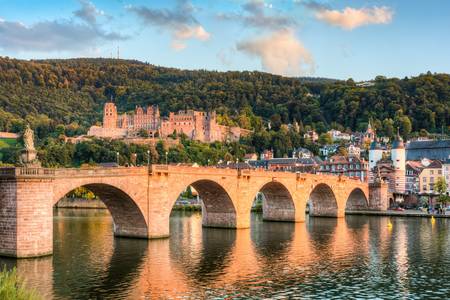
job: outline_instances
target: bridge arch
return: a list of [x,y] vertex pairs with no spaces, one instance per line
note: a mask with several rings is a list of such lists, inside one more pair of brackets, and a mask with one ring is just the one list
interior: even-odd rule
[[181,191],[185,190],[188,186],[192,186],[197,191],[202,202],[202,226],[209,227],[236,228],[237,223],[236,220],[236,209],[231,197],[225,188],[216,181],[208,179],[199,179],[184,186],[182,190],[177,194],[174,200],[175,201],[181,193]]
[[130,195],[122,189],[110,184],[102,183],[86,183],[67,189],[63,189],[55,194],[54,203],[58,202],[63,197],[78,187],[83,187],[91,191],[100,198],[107,208],[112,216],[115,236],[129,237],[146,238],[148,237],[148,228],[146,220],[140,208]]
[[347,199],[346,198],[346,203],[345,210],[347,211],[361,210],[368,209],[369,205],[368,200],[364,192],[359,188],[354,188],[350,193]]
[[333,191],[329,185],[324,183],[320,183],[314,187],[310,194],[309,199],[309,216],[315,216],[338,217],[338,205],[336,197]]
[[264,184],[258,191],[264,195],[263,206],[263,220],[268,221],[284,221],[295,222],[295,205],[294,200],[290,192],[286,186],[279,182],[275,181],[271,181]]

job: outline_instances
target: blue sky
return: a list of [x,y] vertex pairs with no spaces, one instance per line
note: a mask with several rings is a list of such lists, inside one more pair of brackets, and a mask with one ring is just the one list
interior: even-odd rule
[[191,69],[225,70],[259,70],[289,76],[312,76],[345,79],[366,80],[379,75],[394,77],[414,76],[426,71],[450,73],[450,1],[442,0],[352,0],[273,0],[217,0],[213,1],[187,0],[78,0],[50,1],[0,0],[0,55],[26,59],[45,58],[92,57],[115,57],[119,45],[121,58],[136,59],[163,66]]

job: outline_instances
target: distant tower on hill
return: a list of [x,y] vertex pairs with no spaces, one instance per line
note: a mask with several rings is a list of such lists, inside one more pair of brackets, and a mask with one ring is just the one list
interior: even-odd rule
[[117,114],[117,108],[115,104],[111,102],[107,102],[104,107],[103,118],[103,128],[116,128],[117,126],[118,115]]

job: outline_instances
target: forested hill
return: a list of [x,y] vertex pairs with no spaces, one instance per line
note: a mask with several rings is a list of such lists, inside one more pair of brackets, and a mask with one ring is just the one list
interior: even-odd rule
[[371,86],[360,87],[351,80],[343,81],[308,78],[288,78],[260,72],[241,72],[189,71],[155,66],[137,61],[110,59],[78,59],[26,61],[0,57],[0,130],[18,130],[27,116],[29,122],[43,119],[55,125],[77,123],[86,128],[95,121],[100,121],[102,104],[109,99],[114,97],[120,111],[131,110],[137,105],[158,104],[163,113],[190,108],[202,110],[215,110],[239,123],[242,112],[252,113],[265,119],[279,119],[283,122],[301,121],[303,125],[311,125],[321,131],[336,126],[355,130],[364,128],[370,118],[380,132],[390,134],[394,125],[400,126],[407,134],[409,121],[412,131],[425,129],[431,132],[440,131],[442,126],[447,128],[450,123],[450,74],[426,74],[411,78],[399,79],[376,78]]

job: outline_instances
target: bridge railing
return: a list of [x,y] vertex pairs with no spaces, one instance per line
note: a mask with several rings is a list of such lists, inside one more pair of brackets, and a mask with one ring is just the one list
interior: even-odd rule
[[[64,168],[56,169],[40,168],[10,167],[0,168],[0,177],[7,178],[23,176],[26,177],[75,177],[98,176],[132,176],[136,175],[140,176],[150,174],[167,174],[171,173],[178,174],[208,175],[231,176],[241,176],[246,177],[259,176],[264,177],[271,176],[275,178],[289,178],[296,177],[297,180],[303,181],[307,178],[324,181],[331,179],[336,180],[336,176],[319,174],[280,172],[276,172],[259,169],[240,169],[208,167],[197,167],[187,166],[165,165],[154,164],[147,167],[115,167],[108,168],[104,167],[82,168]],[[347,182],[362,183],[364,182],[343,176],[338,179],[339,182]]]
[[84,177],[88,176],[125,176],[142,175],[146,175],[148,171],[146,167],[94,167],[90,168],[74,168],[60,169],[56,169],[56,173],[55,173],[57,177],[80,177],[80,176]]
[[9,167],[5,168],[0,168],[0,177],[8,177],[29,176],[47,176],[45,177],[53,176],[55,175],[55,171],[54,169],[42,168],[37,168],[17,167]]

